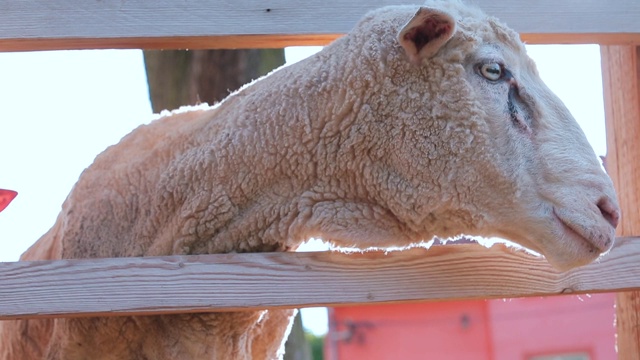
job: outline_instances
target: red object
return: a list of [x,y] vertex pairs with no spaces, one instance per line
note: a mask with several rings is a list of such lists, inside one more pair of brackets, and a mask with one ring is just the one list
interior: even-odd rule
[[0,212],[4,210],[17,195],[18,194],[17,192],[12,190],[0,189]]
[[427,359],[446,360],[472,359],[477,360],[523,360],[552,359],[617,360],[615,349],[615,294],[599,294],[590,296],[567,296],[497,300],[481,300],[342,307],[330,309],[330,329],[325,342],[325,360]]

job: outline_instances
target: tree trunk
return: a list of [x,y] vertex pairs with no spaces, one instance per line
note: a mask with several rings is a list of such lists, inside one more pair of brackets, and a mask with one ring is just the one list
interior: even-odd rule
[[[245,50],[201,50],[189,51],[173,50],[169,51],[157,50],[144,51],[144,57],[150,96],[153,112],[158,113],[165,109],[172,110],[184,105],[193,105],[204,102],[211,104],[218,102],[243,85],[259,77],[284,64],[285,60],[283,49],[247,49]],[[300,314],[298,313],[289,338],[286,344],[285,360],[310,360],[310,350],[304,335]]]
[[285,345],[285,351],[284,360],[311,360],[311,349],[306,339],[302,323],[301,313],[299,311],[297,314],[290,334]]
[[144,56],[150,95],[153,111],[157,113],[165,109],[175,109],[184,105],[193,105],[204,102],[213,104],[225,98],[231,92],[238,89],[243,85],[265,74],[284,63],[284,51],[280,49],[247,49],[245,50],[210,50],[176,51],[152,50],[144,51]]

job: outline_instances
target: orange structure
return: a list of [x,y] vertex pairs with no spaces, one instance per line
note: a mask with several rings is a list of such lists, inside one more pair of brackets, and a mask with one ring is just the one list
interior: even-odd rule
[[617,359],[615,349],[615,294],[599,294],[590,296],[568,296],[544,298],[528,298],[485,301],[481,300],[347,307],[341,307],[330,310],[330,330],[327,337],[325,353],[328,360],[384,359],[487,360],[610,360]]
[[17,195],[17,192],[16,192],[12,190],[0,189],[0,212],[4,210],[9,204]]

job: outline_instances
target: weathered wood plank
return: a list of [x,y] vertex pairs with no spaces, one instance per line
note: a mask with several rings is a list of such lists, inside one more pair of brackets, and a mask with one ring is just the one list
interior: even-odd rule
[[270,308],[349,305],[353,304],[482,298],[495,298],[582,293],[591,293],[640,288],[640,239],[621,239],[613,250],[600,262],[565,273],[553,271],[544,259],[498,245],[488,249],[478,245],[435,246],[428,250],[419,248],[389,253],[375,252],[348,254],[323,252],[305,253],[227,254],[199,256],[177,256],[154,258],[129,258],[0,263],[0,319],[70,316],[145,314],[241,310],[251,308]]
[[[155,1],[135,0],[126,1],[114,0],[93,1],[75,0],[58,0],[54,2],[45,0],[20,1],[0,0],[0,51],[16,51],[58,49],[110,48],[214,48],[271,47],[326,44],[337,36],[350,30],[359,18],[369,10],[385,5],[408,3],[403,0],[366,1],[316,0],[291,1],[287,0],[239,0],[233,1],[211,0],[194,1],[160,0]],[[617,44],[640,43],[640,2],[633,0],[586,0],[578,3],[570,0],[510,0],[506,1],[476,0],[477,4],[488,13],[497,16],[522,34],[524,39],[531,43],[598,43]]]
[[[637,210],[640,199],[640,186],[638,182],[640,175],[640,147],[638,143],[640,136],[640,46],[602,46],[601,52],[607,136],[607,154],[606,165],[618,194],[623,217],[616,232],[621,236],[629,236],[640,233],[640,215]],[[640,360],[640,291],[618,293],[616,306],[617,346],[620,359]]]

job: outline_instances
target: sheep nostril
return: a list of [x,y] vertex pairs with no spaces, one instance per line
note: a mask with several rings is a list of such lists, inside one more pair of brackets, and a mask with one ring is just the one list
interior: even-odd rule
[[615,228],[616,228],[619,222],[620,216],[620,212],[618,208],[612,201],[607,198],[604,198],[599,201],[597,205],[600,210],[603,217]]

